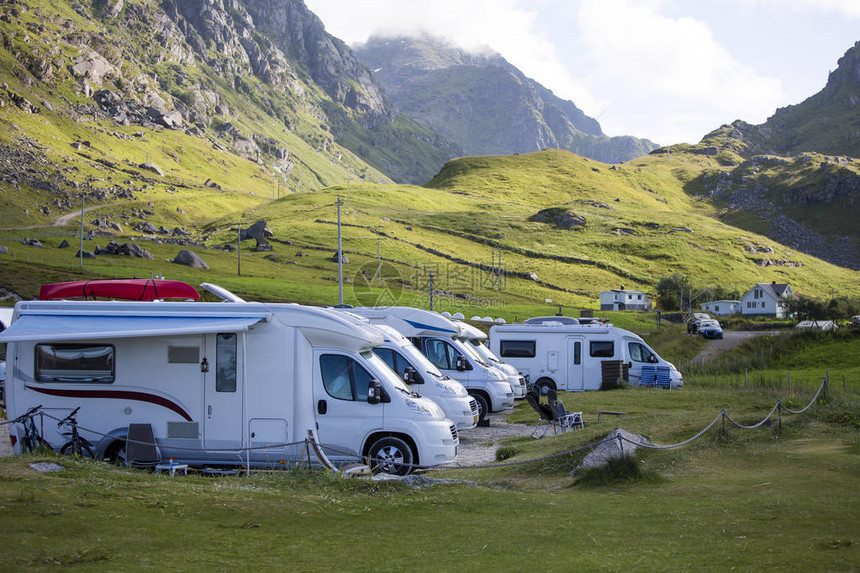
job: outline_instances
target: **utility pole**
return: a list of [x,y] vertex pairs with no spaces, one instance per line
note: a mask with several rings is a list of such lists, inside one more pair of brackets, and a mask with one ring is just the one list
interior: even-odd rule
[[429,284],[430,306],[430,311],[433,311],[434,307],[434,278],[432,270],[429,274]]
[[495,290],[495,248],[491,246],[491,290]]
[[84,229],[84,208],[85,196],[83,192],[81,194],[81,210],[80,233],[80,247],[79,252],[80,264],[80,268],[83,269],[83,251]]
[[241,222],[238,226],[237,243],[237,256],[238,254],[237,263],[237,276],[241,276]]
[[378,284],[381,285],[381,238],[377,238],[378,246],[378,265],[377,274]]
[[343,288],[343,261],[341,223],[341,199],[339,196],[337,200],[338,242],[337,252],[338,264],[338,274],[339,296],[339,304],[344,305]]
[[502,250],[498,249],[498,291],[501,292],[502,288],[502,264],[501,260],[502,254]]

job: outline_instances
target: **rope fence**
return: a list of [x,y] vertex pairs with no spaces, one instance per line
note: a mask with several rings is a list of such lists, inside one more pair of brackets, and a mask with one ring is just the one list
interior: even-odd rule
[[[698,432],[685,440],[673,444],[663,445],[639,441],[620,435],[612,437],[608,436],[598,441],[561,452],[525,460],[480,465],[464,466],[450,464],[431,466],[424,466],[417,464],[402,464],[414,470],[418,469],[433,472],[453,470],[478,470],[520,466],[572,455],[588,450],[593,450],[604,444],[617,440],[623,453],[623,442],[646,449],[655,450],[673,450],[689,445],[702,437],[723,419],[741,430],[754,430],[763,426],[777,414],[781,427],[781,415],[783,411],[789,414],[798,415],[805,413],[826,394],[829,377],[825,376],[813,397],[805,407],[799,410],[793,410],[784,405],[781,400],[777,400],[774,406],[766,416],[756,424],[744,425],[732,418],[724,408],[719,414]],[[299,441],[231,448],[200,448],[170,445],[171,449],[192,452],[216,452],[246,454],[256,451],[279,449],[304,445],[308,454],[307,463],[311,465],[310,452],[312,448],[322,464],[336,472],[340,470],[325,458],[325,451],[361,462],[365,460],[372,464],[384,464],[387,460],[376,458],[363,458],[354,452],[320,444],[311,432],[307,438]],[[104,433],[78,425],[80,430],[105,438],[114,438],[119,441],[157,448],[159,443],[152,443]],[[60,418],[44,412],[40,411],[33,414],[49,418],[59,422]],[[12,420],[1,421],[0,425],[20,423],[22,416]],[[250,455],[246,458],[250,463]]]

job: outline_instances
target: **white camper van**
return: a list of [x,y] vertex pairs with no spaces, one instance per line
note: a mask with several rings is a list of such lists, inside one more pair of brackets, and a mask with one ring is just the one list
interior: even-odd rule
[[508,376],[516,398],[524,398],[527,390],[527,385],[525,379],[514,366],[503,361],[497,356],[492,351],[486,344],[488,338],[486,334],[478,328],[465,322],[459,321],[454,321],[460,328],[464,341],[468,343],[467,347],[471,346],[485,361],[507,374]]
[[638,385],[642,374],[642,366],[647,365],[665,373],[668,387],[680,389],[683,385],[682,374],[671,364],[664,360],[638,336],[626,330],[607,324],[580,325],[576,319],[556,320],[548,318],[527,323],[499,325],[490,328],[491,349],[503,359],[517,367],[521,373],[528,376],[531,383],[543,392],[549,389],[573,391],[598,390],[602,383],[602,361],[620,361],[629,364],[629,376],[631,384]]
[[453,420],[459,431],[474,428],[478,421],[478,406],[474,398],[470,397],[462,384],[445,375],[434,365],[404,336],[388,325],[380,324],[373,326],[382,331],[385,340],[382,344],[374,348],[374,352],[414,390],[441,406],[448,419]]
[[[369,458],[377,469],[391,473],[406,473],[413,467],[443,464],[453,461],[459,445],[458,431],[437,404],[412,392],[372,350],[383,341],[380,331],[337,311],[294,304],[34,301],[17,303],[14,322],[0,336],[7,345],[7,406],[10,419],[40,404],[44,412],[60,420],[79,405],[78,421],[84,437],[96,444],[96,458],[122,459],[129,423],[150,424],[162,458],[196,466],[246,465],[266,468],[307,457],[304,442],[310,430],[333,462]],[[44,437],[57,450],[65,441],[54,424],[44,424]],[[23,428],[11,427],[13,445],[18,439]]]
[[476,351],[470,351],[462,341],[462,334],[458,325],[436,312],[408,307],[357,307],[349,311],[369,319],[372,324],[387,324],[411,340],[434,365],[443,373],[460,382],[477,401],[480,422],[488,412],[500,411],[514,406],[514,392],[506,374],[493,367],[477,355]]

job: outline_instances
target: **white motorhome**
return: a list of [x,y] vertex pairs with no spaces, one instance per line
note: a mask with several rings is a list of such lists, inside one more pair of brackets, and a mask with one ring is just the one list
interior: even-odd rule
[[424,396],[431,399],[442,407],[448,419],[452,420],[460,431],[476,427],[478,420],[478,406],[474,398],[470,397],[464,385],[445,375],[434,365],[404,336],[388,325],[380,324],[373,326],[382,331],[385,340],[382,344],[374,348],[374,352],[414,390]]
[[527,390],[527,385],[525,379],[514,366],[503,361],[497,356],[492,351],[486,344],[488,337],[483,331],[472,325],[462,321],[454,321],[460,328],[465,342],[468,342],[467,347],[471,346],[485,361],[507,374],[508,376],[516,398],[524,398]]
[[463,336],[459,326],[436,312],[408,307],[357,307],[349,311],[369,319],[372,324],[387,324],[412,341],[430,361],[443,373],[460,382],[477,402],[480,422],[488,412],[495,412],[514,407],[514,393],[507,375],[489,364],[473,350],[469,350],[462,340]]
[[[12,308],[0,308],[0,332],[1,332],[11,325],[13,310]],[[5,379],[5,371],[6,367],[5,360],[5,354],[0,352],[0,400],[3,396],[3,386]]]
[[549,389],[573,391],[596,390],[602,388],[602,361],[620,361],[628,364],[628,372],[631,384],[638,385],[641,377],[643,364],[665,373],[671,388],[681,388],[683,384],[682,374],[671,364],[664,360],[638,336],[626,330],[607,324],[595,324],[581,325],[575,319],[555,320],[549,317],[529,323],[497,325],[490,328],[491,349],[504,360],[516,366],[520,372],[529,377],[531,383],[543,392]]
[[[437,404],[412,392],[372,350],[384,341],[380,331],[335,310],[288,304],[239,303],[31,301],[16,304],[14,322],[0,336],[7,345],[7,406],[10,419],[39,404],[47,414],[60,419],[79,406],[78,420],[84,437],[96,444],[96,458],[123,459],[129,423],[150,424],[162,458],[199,467],[241,465],[268,467],[306,458],[305,440],[310,430],[332,461],[378,460],[370,464],[390,473],[407,473],[412,467],[444,464],[454,460],[459,444],[458,431]],[[44,437],[57,450],[65,441],[54,424],[46,423]],[[17,442],[21,428],[11,427],[12,441]]]

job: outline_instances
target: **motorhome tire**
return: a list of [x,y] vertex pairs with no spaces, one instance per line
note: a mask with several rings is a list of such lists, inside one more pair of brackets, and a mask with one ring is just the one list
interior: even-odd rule
[[483,395],[479,394],[470,394],[475,400],[477,404],[478,410],[478,419],[479,423],[483,421],[490,410],[488,401]]
[[124,467],[128,467],[128,464],[126,452],[126,445],[125,440],[121,441],[117,440],[110,445],[106,450],[105,457],[107,461],[117,466]]
[[541,395],[545,396],[549,390],[557,390],[555,382],[551,379],[547,378],[540,378],[535,384],[535,386],[538,390]]
[[407,475],[412,469],[414,457],[411,447],[404,441],[395,437],[387,437],[376,440],[368,451],[368,456],[370,459],[370,466],[375,473],[386,473],[396,475]]
[[91,448],[83,443],[79,445],[76,452],[75,444],[72,442],[67,442],[61,449],[59,454],[94,459],[94,454]]

